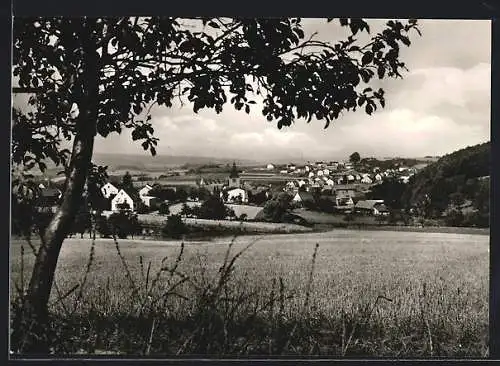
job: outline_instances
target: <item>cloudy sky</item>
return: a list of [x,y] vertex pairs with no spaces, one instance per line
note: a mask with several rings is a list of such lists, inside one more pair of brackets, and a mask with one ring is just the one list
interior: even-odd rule
[[[275,123],[267,121],[256,107],[248,116],[228,105],[220,115],[205,109],[194,115],[189,106],[153,109],[153,122],[159,142],[158,153],[162,155],[194,155],[265,160],[278,160],[291,158],[314,159],[342,158],[357,150],[362,156],[403,156],[410,157],[445,154],[467,146],[490,140],[490,102],[491,28],[490,21],[463,20],[419,20],[422,38],[415,33],[410,48],[402,48],[401,57],[410,70],[403,79],[382,81],[378,84],[386,90],[386,107],[369,116],[362,111],[348,112],[324,130],[324,122],[313,120],[308,124],[300,119],[291,127],[278,130]],[[131,141],[130,133],[126,131],[120,135],[114,134],[96,141],[95,152],[145,154],[139,144]],[[305,34],[318,31],[317,39],[332,40],[345,39],[346,29],[337,26],[338,22],[327,23],[322,19],[303,19]],[[386,22],[381,20],[369,20],[372,32]]]

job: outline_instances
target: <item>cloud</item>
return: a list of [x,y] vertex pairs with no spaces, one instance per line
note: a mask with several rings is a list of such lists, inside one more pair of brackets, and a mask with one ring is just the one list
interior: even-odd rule
[[421,113],[407,109],[397,109],[380,113],[374,116],[372,120],[344,127],[341,134],[342,138],[350,142],[350,146],[360,149],[366,154],[374,154],[378,153],[390,155],[411,156],[418,156],[431,154],[441,155],[471,145],[488,140],[490,131],[486,131],[480,124],[460,124],[449,118],[429,114]]

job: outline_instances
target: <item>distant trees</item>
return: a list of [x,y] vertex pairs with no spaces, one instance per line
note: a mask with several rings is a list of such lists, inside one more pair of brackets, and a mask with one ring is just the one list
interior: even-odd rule
[[130,234],[132,236],[139,233],[141,228],[137,215],[130,212],[120,212],[111,214],[108,220],[109,226],[112,234],[116,235],[118,238],[123,239],[127,238]]
[[175,239],[179,239],[188,232],[188,227],[184,223],[180,215],[170,215],[167,219],[167,221],[161,232],[164,237],[170,237]]
[[129,191],[134,190],[133,182],[132,177],[128,171],[127,171],[122,178],[122,180],[121,185],[124,190]]
[[159,214],[162,215],[169,215],[170,213],[170,211],[168,203],[164,202],[162,202],[159,206]]
[[210,219],[219,220],[224,219],[227,217],[235,217],[233,210],[225,206],[224,203],[220,197],[212,196],[202,203],[197,212],[197,217],[204,219]]
[[403,201],[403,195],[406,189],[407,189],[406,184],[403,183],[394,178],[390,178],[383,181],[382,183],[372,187],[370,191],[366,195],[366,199],[383,199],[385,204],[390,207],[396,209],[401,209],[406,205]]
[[351,163],[356,164],[360,162],[361,158],[359,153],[357,152],[355,152],[350,155],[349,160]]
[[249,191],[248,196],[248,202],[252,204],[261,205],[267,201],[268,199],[268,195],[267,191],[263,190],[262,190],[255,193],[251,193],[253,192]]
[[[451,205],[458,206],[468,201],[472,201],[475,208],[479,209],[484,214],[489,214],[489,179],[479,180],[480,177],[489,176],[491,148],[489,142],[459,150],[449,155],[445,155],[436,162],[429,165],[415,175],[407,186],[402,199],[410,206],[415,206],[427,196],[431,198],[425,213],[429,217],[438,217]],[[479,198],[485,205],[477,202],[478,196],[483,198]]]
[[285,192],[281,192],[275,197],[271,200],[267,201],[263,209],[264,218],[268,221],[275,222],[283,222],[285,216],[291,207],[292,196]]

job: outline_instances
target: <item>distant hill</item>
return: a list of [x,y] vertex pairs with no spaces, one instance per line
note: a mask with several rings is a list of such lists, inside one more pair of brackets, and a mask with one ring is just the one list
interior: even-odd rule
[[[185,166],[191,166],[211,164],[233,164],[233,159],[229,158],[218,158],[198,156],[168,156],[162,155],[152,156],[148,154],[140,155],[115,154],[107,153],[95,153],[93,159],[96,164],[107,165],[110,171],[117,170],[130,170],[151,171],[161,171],[167,168],[179,168]],[[250,160],[234,159],[234,161],[240,166],[257,165],[261,163]]]
[[465,148],[444,156],[424,168],[411,178],[402,199],[412,206],[425,205],[428,213],[432,216],[439,216],[451,207],[459,208],[468,205],[485,214],[489,211],[489,183],[491,152],[491,143],[485,143]]

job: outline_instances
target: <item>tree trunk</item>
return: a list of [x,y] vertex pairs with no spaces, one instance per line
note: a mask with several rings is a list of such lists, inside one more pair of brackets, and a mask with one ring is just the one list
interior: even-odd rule
[[17,346],[15,351],[22,353],[29,353],[48,354],[49,348],[48,325],[48,304],[58,259],[62,244],[69,233],[84,191],[84,187],[92,157],[94,140],[96,134],[98,82],[95,51],[86,57],[84,73],[79,79],[81,91],[78,106],[80,111],[76,121],[76,129],[71,157],[62,202],[42,236],[42,244],[38,252],[26,296],[25,296],[21,313],[14,318],[12,341]]

